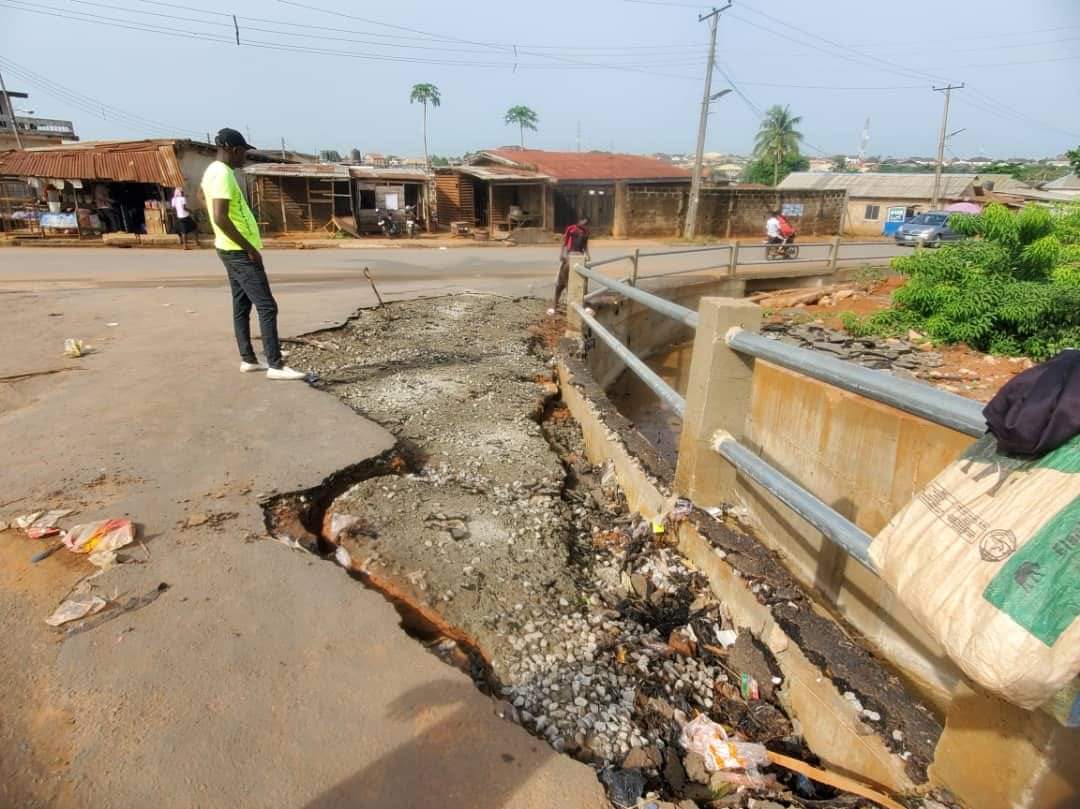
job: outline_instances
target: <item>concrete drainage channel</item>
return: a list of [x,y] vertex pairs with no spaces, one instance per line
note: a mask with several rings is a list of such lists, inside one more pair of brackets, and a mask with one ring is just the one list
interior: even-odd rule
[[651,523],[630,512],[612,472],[587,461],[581,430],[562,404],[547,355],[557,339],[538,302],[473,294],[396,303],[383,310],[363,310],[342,328],[304,337],[289,361],[320,376],[319,386],[393,432],[399,441],[392,451],[336,474],[314,489],[277,496],[263,503],[271,535],[336,562],[396,605],[406,632],[470,676],[495,702],[495,709],[566,754],[594,766],[616,806],[685,801],[704,806],[854,806],[853,797],[779,767],[757,774],[706,771],[703,760],[678,746],[681,722],[703,712],[741,737],[810,763],[817,761],[782,705],[784,678],[770,652],[747,631],[738,631],[706,580],[677,550],[672,519]]

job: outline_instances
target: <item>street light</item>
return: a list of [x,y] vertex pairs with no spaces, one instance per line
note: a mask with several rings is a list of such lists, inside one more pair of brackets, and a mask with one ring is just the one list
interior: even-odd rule
[[[715,101],[732,92],[732,91],[729,87],[710,96],[709,99],[710,104]],[[710,108],[709,114],[711,115],[713,111]]]

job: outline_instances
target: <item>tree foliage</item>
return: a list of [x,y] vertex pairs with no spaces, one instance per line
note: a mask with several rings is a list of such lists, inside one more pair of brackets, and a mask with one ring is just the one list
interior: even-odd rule
[[434,108],[438,108],[441,104],[441,93],[436,85],[428,83],[420,83],[413,85],[410,94],[410,103],[420,103],[423,107],[423,144],[425,165],[431,166],[428,154],[427,125],[427,112],[429,105]]
[[788,174],[798,171],[805,171],[809,169],[809,161],[800,155],[793,154],[787,156],[781,163],[778,171],[770,159],[760,158],[749,163],[744,170],[742,179],[746,182],[773,185],[776,178],[776,183],[783,180]]
[[1076,148],[1066,152],[1066,158],[1068,159],[1071,169],[1074,174],[1080,175],[1080,145]]
[[914,327],[941,343],[966,343],[979,350],[1011,355],[1025,354],[1039,360],[1051,357],[1067,346],[1080,346],[1080,203],[1051,210],[1031,205],[1014,214],[1002,205],[991,204],[979,215],[956,214],[950,218],[950,228],[970,238],[932,251],[923,249],[893,260],[893,268],[909,278],[894,294],[892,307],[864,318],[845,313],[844,326],[857,335],[898,335]]
[[515,105],[506,112],[504,118],[504,123],[508,125],[518,125],[520,134],[520,145],[524,149],[524,131],[527,129],[531,131],[537,131],[539,120],[537,113],[529,107],[522,105]]
[[779,174],[781,166],[789,155],[798,155],[800,142],[804,136],[795,128],[802,121],[801,117],[792,115],[789,106],[774,105],[767,110],[755,139],[755,147],[754,154],[756,158],[770,161],[774,168],[773,186],[780,182]]

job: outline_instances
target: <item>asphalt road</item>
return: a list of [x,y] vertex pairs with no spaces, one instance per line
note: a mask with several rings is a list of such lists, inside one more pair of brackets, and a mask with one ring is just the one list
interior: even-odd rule
[[[522,246],[511,248],[412,248],[382,247],[266,250],[265,260],[273,284],[336,285],[366,284],[361,271],[368,266],[379,283],[394,293],[425,294],[464,288],[488,289],[519,294],[549,295],[557,263],[557,250],[549,246]],[[49,248],[7,248],[0,250],[0,292],[48,289],[223,286],[227,283],[219,260],[212,249],[186,252],[171,249]],[[642,258],[639,271],[643,276],[681,271],[720,269],[728,267],[729,256],[726,250],[690,251],[680,255]],[[773,273],[787,269],[825,268],[828,246],[803,246],[799,262],[765,262],[763,245],[740,247],[740,271]],[[911,250],[885,243],[841,248],[841,265],[883,261]],[[598,246],[591,253],[595,262],[631,253],[636,245],[630,243]],[[630,274],[629,261],[605,265],[605,272],[614,276]],[[643,252],[666,249],[654,244],[642,247]]]

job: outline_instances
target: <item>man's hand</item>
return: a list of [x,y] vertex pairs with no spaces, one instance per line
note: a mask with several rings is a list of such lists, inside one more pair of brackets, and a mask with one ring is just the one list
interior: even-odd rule
[[260,270],[264,270],[263,260],[260,251],[249,245],[245,251],[250,261]]

